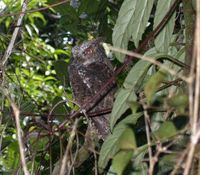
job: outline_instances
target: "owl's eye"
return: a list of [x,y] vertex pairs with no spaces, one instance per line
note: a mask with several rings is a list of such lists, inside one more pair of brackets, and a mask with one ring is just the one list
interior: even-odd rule
[[83,53],[85,55],[89,55],[93,53],[93,51],[92,47],[89,47],[85,49]]

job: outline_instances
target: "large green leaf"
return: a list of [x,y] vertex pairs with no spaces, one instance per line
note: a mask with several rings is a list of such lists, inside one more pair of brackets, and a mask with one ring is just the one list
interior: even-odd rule
[[157,139],[167,139],[177,134],[177,129],[173,122],[171,121],[167,121],[163,123],[162,123],[160,127],[157,131],[154,132],[154,136],[155,135]]
[[124,131],[122,135],[120,136],[119,143],[119,147],[122,149],[132,150],[136,149],[137,145],[136,143],[135,134],[132,128],[131,127],[127,127]]
[[123,150],[119,152],[114,156],[112,166],[115,174],[116,173],[118,175],[122,175],[126,167],[130,161],[132,157],[133,151],[129,150]]
[[[115,25],[113,32],[112,39],[114,47],[118,47],[123,49],[127,49],[128,43],[131,38],[131,36],[136,46],[138,46],[138,44],[147,26],[147,24],[151,10],[153,6],[154,0],[139,0],[141,1],[134,0],[125,0],[122,5],[119,12],[118,18]],[[122,62],[124,61],[124,55],[119,53],[115,53],[118,60]]]
[[167,100],[168,105],[174,107],[178,112],[183,113],[184,113],[184,112],[187,107],[189,102],[188,100],[188,96],[184,94],[180,94],[173,96]]
[[[123,140],[123,135],[127,128],[129,128],[129,125],[132,125],[136,123],[138,119],[139,118],[141,117],[143,113],[138,113],[130,115],[120,122],[114,129],[112,134],[108,136],[106,140],[104,142],[100,151],[100,155],[99,159],[98,164],[100,171],[104,169],[107,165],[110,159],[111,158],[117,153],[123,144],[120,141],[121,137]],[[134,141],[133,144],[134,146]]]
[[117,95],[116,99],[114,103],[112,111],[110,120],[110,124],[111,130],[112,130],[117,121],[121,116],[129,107],[128,101],[127,101],[132,93],[133,99],[134,100],[136,101],[136,95],[133,93],[135,92],[130,89],[127,89],[121,88],[118,94]]
[[131,36],[136,46],[137,47],[147,26],[147,23],[149,19],[150,15],[154,2],[154,0],[139,0],[141,1],[137,1],[135,14],[134,15],[133,23],[132,30],[133,31]]
[[[170,44],[173,32],[175,23],[175,13],[174,13],[171,18],[168,22],[163,29],[156,38],[155,41],[155,45],[156,49],[160,52],[167,52],[168,50],[169,44]],[[161,0],[158,0],[156,10],[154,21],[154,25],[153,27],[154,29],[158,26],[165,16],[167,12],[171,6],[174,1],[175,0],[169,0],[165,1]]]
[[152,64],[148,62],[143,60],[140,60],[135,64],[129,72],[123,84],[123,86],[119,91],[115,100],[112,111],[110,119],[110,123],[111,129],[112,130],[117,121],[121,116],[130,106],[133,108],[132,104],[135,104],[131,102],[136,102],[137,96],[136,98],[135,92],[138,92],[136,91],[141,90],[140,88],[143,81],[146,75],[148,70],[151,65]]
[[141,60],[137,62],[132,68],[129,72],[124,82],[124,84],[123,84],[126,89],[133,89],[134,87],[134,91],[137,92],[139,91],[137,90],[139,90],[144,79],[150,66],[151,66],[151,63],[143,60]]
[[[117,47],[124,49],[127,49],[128,43],[129,40],[133,32],[133,20],[134,14],[137,9],[136,8],[136,4],[140,1],[132,0],[125,0],[122,5],[119,12],[117,21],[116,22],[113,32],[112,37],[113,44],[116,48]],[[124,61],[124,55],[119,53],[115,53],[118,60],[122,62]]]
[[166,77],[166,73],[160,70],[160,71],[157,72],[152,76],[151,77],[146,84],[144,88],[144,92],[146,96],[149,103],[151,103],[152,99],[153,96],[158,88],[165,78]]

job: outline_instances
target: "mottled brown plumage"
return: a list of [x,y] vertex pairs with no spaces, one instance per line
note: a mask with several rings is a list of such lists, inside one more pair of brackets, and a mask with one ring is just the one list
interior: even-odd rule
[[[85,42],[78,46],[75,46],[72,50],[72,59],[71,63],[69,67],[69,76],[70,82],[73,92],[74,97],[76,102],[81,106],[88,102],[88,100],[98,93],[102,93],[100,89],[110,78],[113,74],[113,68],[108,58],[107,58],[103,48],[100,43],[101,42],[100,38],[95,40]],[[109,114],[105,114],[107,115],[103,115],[91,118],[92,121],[100,136],[104,139],[109,133]],[[108,86],[108,90],[105,94],[105,91],[102,98],[89,112],[98,112],[108,108],[111,108],[113,104],[113,88],[109,87]]]

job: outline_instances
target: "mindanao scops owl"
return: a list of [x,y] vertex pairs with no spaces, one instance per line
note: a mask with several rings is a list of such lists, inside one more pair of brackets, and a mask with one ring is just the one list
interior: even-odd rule
[[[94,40],[83,42],[80,46],[75,46],[72,50],[72,58],[71,62],[69,66],[69,78],[73,93],[75,101],[81,106],[85,104],[91,98],[98,93],[100,93],[100,90],[105,83],[112,77],[114,72],[112,65],[110,61],[107,57],[105,53],[104,49],[101,44],[102,40],[103,39],[99,38]],[[109,114],[106,114],[98,116],[92,117],[91,118],[93,126],[97,131],[100,138],[105,139],[110,132],[109,127]],[[99,112],[105,109],[111,108],[113,104],[114,92],[114,82],[108,89],[106,93],[102,94],[104,95],[99,101],[89,112]]]

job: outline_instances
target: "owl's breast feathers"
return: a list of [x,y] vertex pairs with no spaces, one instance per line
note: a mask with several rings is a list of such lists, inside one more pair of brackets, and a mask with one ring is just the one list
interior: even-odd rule
[[[113,70],[111,66],[111,63],[107,64],[107,62],[110,60],[106,60],[106,62],[92,62],[91,64],[85,65],[79,63],[75,60],[70,64],[69,69],[69,77],[74,97],[77,103],[81,106],[83,105],[96,94],[101,93],[100,90],[105,83],[111,78],[113,74]],[[97,113],[105,109],[112,108],[113,102],[114,91],[112,87],[113,87],[113,83],[112,85],[107,87],[107,91],[104,91],[107,93],[101,94],[102,98],[91,110],[91,112],[97,112]],[[109,114],[98,116],[92,118],[92,120],[94,124],[100,135],[104,138],[109,134]]]

